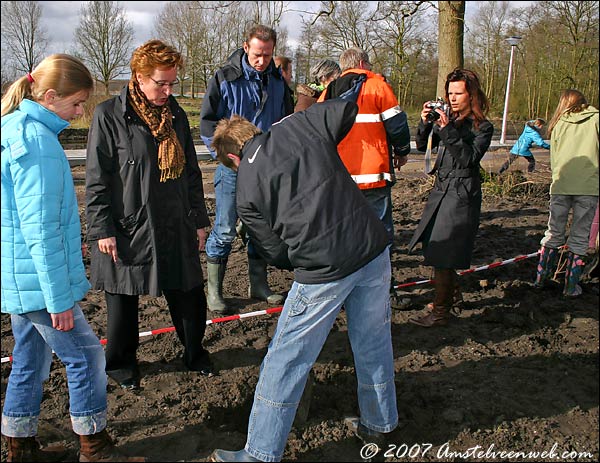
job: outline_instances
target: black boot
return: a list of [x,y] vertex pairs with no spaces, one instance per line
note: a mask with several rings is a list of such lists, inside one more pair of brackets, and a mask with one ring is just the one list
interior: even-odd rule
[[284,298],[282,295],[274,293],[269,288],[267,280],[267,263],[262,259],[257,259],[248,257],[248,266],[249,282],[248,295],[249,297],[265,301],[272,305],[278,305],[283,304]]

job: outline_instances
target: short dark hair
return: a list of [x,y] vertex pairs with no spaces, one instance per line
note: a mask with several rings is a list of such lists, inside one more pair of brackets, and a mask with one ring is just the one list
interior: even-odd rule
[[275,47],[277,41],[277,34],[275,30],[267,26],[263,25],[253,25],[247,32],[245,42],[248,44],[254,38],[267,42],[272,40]]

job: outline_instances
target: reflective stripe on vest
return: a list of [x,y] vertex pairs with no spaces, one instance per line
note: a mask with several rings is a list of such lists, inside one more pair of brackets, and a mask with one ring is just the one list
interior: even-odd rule
[[380,114],[357,114],[355,121],[357,123],[373,123],[382,122],[393,117],[402,112],[400,106],[396,106],[389,109]]
[[376,174],[371,174],[353,175],[351,176],[355,183],[360,184],[373,183],[378,182],[383,180],[392,181],[392,177],[390,173],[380,173]]
[[384,187],[395,179],[390,164],[390,150],[385,125],[391,117],[395,116],[401,111],[397,100],[390,85],[379,75],[366,70],[358,69],[350,69],[343,72],[342,76],[349,74],[367,74],[367,79],[363,84],[357,99],[359,110],[353,126],[348,134],[338,145],[338,151],[343,162],[358,187],[362,190]]

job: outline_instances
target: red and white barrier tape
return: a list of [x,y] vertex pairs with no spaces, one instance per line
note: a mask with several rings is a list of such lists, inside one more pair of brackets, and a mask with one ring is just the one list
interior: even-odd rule
[[[520,261],[534,257],[538,255],[540,251],[533,253],[519,256],[509,259],[482,266],[458,272],[459,275],[467,274],[494,268]],[[424,284],[433,282],[433,279],[427,279],[429,280],[424,280],[402,284],[394,286],[394,289]]]
[[[277,307],[264,310],[216,318],[211,320],[207,320],[206,325],[253,317],[261,315],[271,314],[281,312],[284,307]],[[477,272],[498,267],[528,259],[537,256],[539,252],[518,256],[513,258],[474,268],[459,272],[457,273],[460,275]],[[168,327],[139,333],[139,338],[175,331],[175,327]],[[393,289],[396,289],[425,284],[434,281],[431,279],[396,285]],[[12,361],[12,356],[1,358],[1,363]],[[105,345],[107,340],[100,340],[101,344]]]

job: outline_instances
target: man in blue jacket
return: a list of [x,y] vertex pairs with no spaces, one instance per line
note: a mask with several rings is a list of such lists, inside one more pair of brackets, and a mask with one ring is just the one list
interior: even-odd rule
[[[222,119],[236,114],[244,117],[263,130],[268,130],[274,122],[293,112],[289,90],[280,72],[272,60],[276,43],[276,32],[268,27],[259,24],[249,30],[243,46],[231,55],[227,64],[217,71],[209,83],[202,105],[200,127],[202,140],[210,148],[216,125]],[[216,207],[215,219],[212,230],[206,243],[207,267],[208,280],[207,285],[207,302],[210,310],[219,313],[228,313],[232,311],[226,306],[222,293],[222,288],[227,262],[236,234],[236,223],[237,219],[235,199],[236,183],[236,172],[219,163],[214,175]],[[248,246],[249,280],[249,297],[265,300],[270,304],[275,305],[283,303],[283,296],[271,292],[267,282],[266,262],[255,252],[254,244],[251,240]],[[215,154],[211,150],[211,155],[215,158]]]
[[535,159],[530,149],[534,143],[544,149],[550,149],[550,145],[546,143],[540,134],[541,130],[545,124],[545,119],[537,118],[526,123],[523,131],[518,140],[512,148],[510,152],[509,159],[500,167],[499,174],[500,174],[507,170],[512,163],[520,156],[524,157],[528,162],[528,172],[534,172],[535,166]]
[[221,163],[238,172],[237,185],[237,212],[259,252],[271,265],[294,270],[294,280],[261,368],[249,422],[246,447],[238,451],[215,450],[211,456],[212,461],[280,461],[309,372],[317,358],[340,309],[344,307],[348,323],[348,333],[355,360],[360,418],[355,432],[366,442],[379,442],[398,425],[394,377],[389,290],[391,275],[388,234],[384,225],[356,185],[339,156],[337,146],[353,126],[358,110],[356,103],[334,98],[289,116],[264,133],[250,122],[238,116],[219,122],[212,144]]

